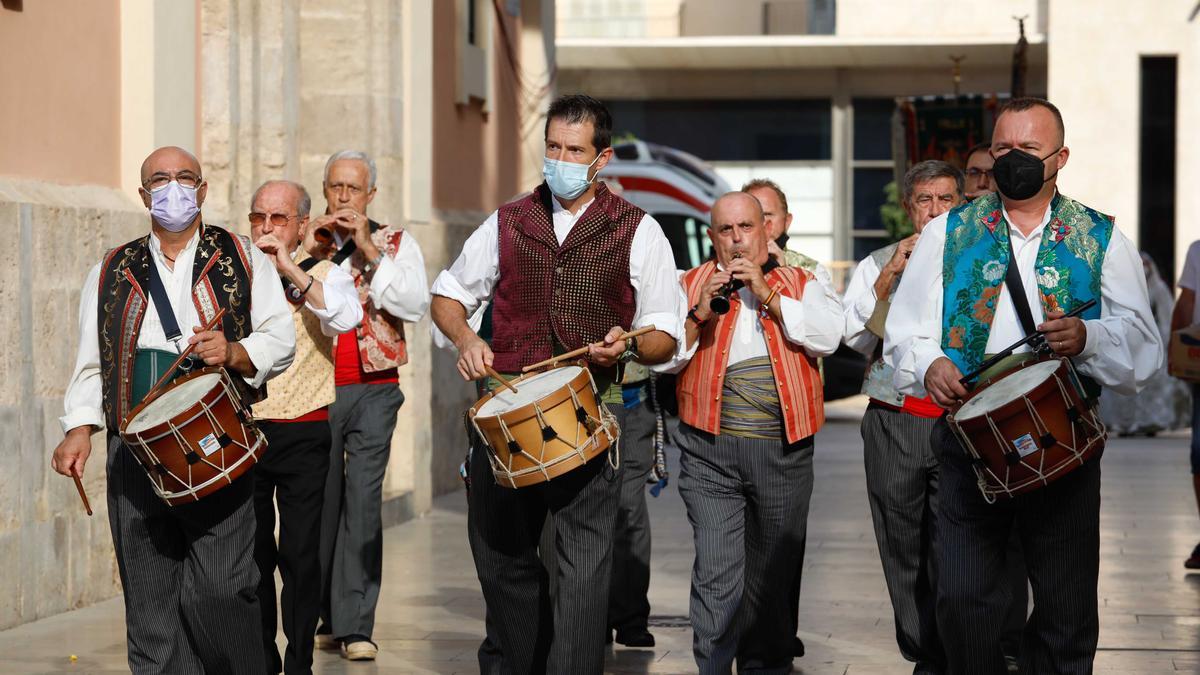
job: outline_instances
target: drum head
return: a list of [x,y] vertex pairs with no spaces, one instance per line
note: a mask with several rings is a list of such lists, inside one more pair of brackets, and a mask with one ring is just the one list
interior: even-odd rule
[[221,377],[220,373],[207,373],[184,381],[175,386],[170,387],[151,402],[127,424],[123,432],[128,434],[139,433],[156,426],[184,412],[197,402],[217,385]]
[[960,421],[980,416],[999,408],[1027,393],[1051,377],[1061,366],[1060,360],[1055,359],[1028,366],[991,384],[965,403],[953,417]]
[[498,388],[492,397],[482,405],[476,413],[476,417],[501,415],[511,410],[533,403],[558,390],[580,374],[582,368],[578,366],[566,366],[543,372],[521,380],[512,382],[519,392],[515,393],[503,387]]

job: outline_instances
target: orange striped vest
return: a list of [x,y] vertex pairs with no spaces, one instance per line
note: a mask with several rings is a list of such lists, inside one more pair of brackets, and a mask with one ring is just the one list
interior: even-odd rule
[[[719,435],[723,381],[737,316],[743,305],[735,292],[729,313],[709,320],[701,329],[697,351],[676,381],[680,420],[698,429]],[[801,346],[787,340],[780,325],[769,315],[760,315],[784,419],[784,426],[789,444],[814,435],[824,423],[823,390],[816,359],[808,355]],[[813,278],[812,274],[800,268],[778,267],[766,275],[767,283],[784,296],[800,300],[807,282]],[[716,262],[710,261],[685,273],[681,281],[688,296],[688,306],[696,306],[706,282],[716,270]]]

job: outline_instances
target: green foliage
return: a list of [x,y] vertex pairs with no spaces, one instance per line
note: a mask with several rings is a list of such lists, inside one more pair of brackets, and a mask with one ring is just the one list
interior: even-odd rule
[[634,142],[640,139],[632,132],[626,131],[619,133],[614,133],[611,138],[611,144],[615,145],[619,143]]
[[885,201],[880,207],[881,218],[893,242],[901,240],[913,234],[914,227],[901,204],[899,194],[899,189],[895,181],[891,181],[884,187]]

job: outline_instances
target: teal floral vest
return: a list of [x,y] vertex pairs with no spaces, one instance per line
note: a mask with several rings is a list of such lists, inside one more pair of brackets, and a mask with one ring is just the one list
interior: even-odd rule
[[[1009,225],[1004,218],[999,195],[992,192],[953,210],[948,215],[943,263],[943,303],[942,350],[964,374],[974,370],[983,362],[992,322],[1008,264]],[[1043,311],[1068,311],[1094,298],[1098,303],[1080,317],[1086,320],[1100,318],[1100,280],[1104,256],[1113,231],[1113,219],[1060,194],[1052,200],[1050,219],[1044,230],[1035,265],[1036,278]]]

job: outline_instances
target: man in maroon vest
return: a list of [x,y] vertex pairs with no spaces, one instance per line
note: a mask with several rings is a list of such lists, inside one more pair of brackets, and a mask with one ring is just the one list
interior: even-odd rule
[[[670,246],[657,222],[594,180],[611,156],[611,117],[602,103],[582,94],[558,98],[548,109],[545,137],[544,183],[525,197],[501,207],[466,242],[459,258],[434,281],[432,312],[435,323],[459,350],[458,369],[466,380],[486,378],[486,366],[508,374],[555,354],[588,345],[593,375],[608,410],[624,425],[625,415],[616,365],[620,362],[663,363],[675,354],[681,330],[682,304]],[[513,490],[496,485],[483,450],[476,449],[472,458],[468,530],[479,579],[503,654],[504,672],[598,673],[602,672],[614,531],[624,467],[612,468],[607,454],[547,483]],[[557,561],[557,592],[551,600],[537,547],[547,513],[551,514]],[[466,319],[485,299],[493,302],[493,335],[491,347],[471,330]],[[628,329],[654,325],[658,329],[633,340],[617,339]]]

